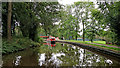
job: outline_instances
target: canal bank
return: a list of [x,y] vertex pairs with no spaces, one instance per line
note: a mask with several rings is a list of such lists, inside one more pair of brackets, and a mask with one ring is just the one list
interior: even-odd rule
[[32,41],[32,40],[28,38],[22,38],[24,37],[19,38],[15,37],[14,38],[13,37],[11,41],[9,41],[5,39],[2,40],[2,55],[8,54],[16,52],[25,50],[33,47],[37,47],[41,45],[43,42],[38,42]]
[[120,53],[116,52],[110,50],[104,49],[90,45],[86,44],[79,43],[73,42],[63,41],[59,40],[61,41],[56,40],[56,42],[65,43],[71,44],[77,46],[78,46],[85,49],[98,53],[103,55],[107,57],[109,56],[109,57],[118,61],[120,61]]

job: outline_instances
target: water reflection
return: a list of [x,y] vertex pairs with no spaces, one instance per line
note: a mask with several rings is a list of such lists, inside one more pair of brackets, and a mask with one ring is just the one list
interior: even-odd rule
[[39,47],[37,47],[37,48],[24,51],[23,51],[16,53],[8,55],[3,57],[3,66],[49,66],[47,67],[52,66],[119,66],[120,64],[120,63],[117,62],[111,59],[109,59],[105,57],[99,55],[87,50],[83,49],[79,47],[67,44],[56,43],[55,46],[51,46],[51,44],[45,43]]
[[57,54],[53,53],[52,52],[52,56],[49,61],[50,63],[52,60],[53,64],[54,64],[58,66],[58,65],[62,63],[62,61],[57,57],[65,56],[65,54],[63,53],[55,53]]
[[61,46],[64,46],[64,43],[62,43]]
[[41,67],[43,63],[44,65],[45,61],[45,53],[41,54],[38,53],[39,57],[39,61],[38,62]]
[[105,62],[109,64],[113,64],[113,62],[109,59],[105,60]]
[[52,44],[48,42],[47,43],[43,43],[43,44],[48,46],[55,47],[56,45],[57,44],[53,44],[52,42]]
[[17,66],[21,63],[20,62],[21,56],[17,56],[16,59],[15,63],[13,60],[13,64],[14,62],[16,67]]

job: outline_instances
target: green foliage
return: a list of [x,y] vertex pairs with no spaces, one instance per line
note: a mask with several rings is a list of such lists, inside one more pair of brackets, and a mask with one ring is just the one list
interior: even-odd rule
[[[12,22],[11,26],[12,24],[12,31],[11,31],[13,35],[14,36],[29,37],[27,38],[34,40],[32,41],[36,41],[38,42],[43,40],[40,37],[39,39],[40,32],[38,32],[38,29],[41,28],[45,30],[43,32],[45,33],[42,35],[52,34],[57,35],[51,32],[54,32],[57,30],[53,30],[57,28],[53,26],[55,26],[55,24],[54,23],[58,21],[60,18],[59,19],[60,13],[60,11],[61,7],[59,3],[57,2],[36,2],[38,3],[34,2],[31,3],[29,2],[30,3],[26,2],[17,3],[19,2],[15,2],[13,3],[12,4],[12,19],[11,24]],[[7,16],[7,9],[8,11],[7,6],[8,8],[7,3],[3,3],[2,5],[3,21],[2,19],[3,23],[3,36],[6,37],[7,37],[7,20],[6,22]],[[40,27],[39,24],[42,24]]]
[[101,11],[101,14],[104,15],[104,19],[106,23],[107,23],[110,28],[110,30],[116,34],[115,36],[116,40],[116,44],[120,44],[120,27],[119,29],[120,23],[119,24],[120,21],[119,16],[120,18],[120,11],[119,13],[120,7],[119,9],[120,5],[120,2],[113,2],[115,3],[111,2],[111,3],[104,2],[100,3],[102,2],[98,3],[99,7]]
[[81,32],[79,30],[80,26],[79,28],[79,22],[78,22],[76,17],[72,15],[74,14],[71,12],[73,8],[72,6],[67,6],[63,8],[66,8],[66,10],[63,9],[61,12],[61,20],[59,24],[60,26],[59,30],[58,28],[61,38],[62,36],[66,39],[74,39],[78,37],[79,36],[78,32]]
[[28,48],[32,45],[37,46],[41,44],[38,43],[33,41],[28,38],[21,38],[23,37],[19,38],[14,37],[11,41],[6,41],[6,39],[3,39],[2,45],[3,49],[2,47],[2,53],[5,54],[10,53],[23,49]]
[[90,13],[91,17],[90,17],[91,21],[87,23],[86,28],[86,35],[88,36],[85,36],[91,40],[92,43],[94,38],[95,40],[96,36],[100,36],[98,37],[103,36],[104,36],[105,31],[104,30],[106,27],[107,26],[105,22],[104,21],[103,15],[101,14],[100,10],[94,8],[89,11],[91,11],[91,15]]
[[113,44],[117,43],[116,34],[113,32],[109,30],[107,31],[107,35],[105,35],[106,37],[106,42],[112,43]]
[[[75,17],[71,16],[73,15],[68,15],[66,20],[63,22],[62,22],[60,26],[62,27],[59,29],[62,34],[63,35],[65,39],[71,39],[68,37],[72,36],[73,37],[79,34],[76,33],[76,29],[74,28],[76,28],[76,24],[74,23],[77,23],[73,21],[75,21]],[[78,26],[78,25],[77,24],[77,26]],[[78,32],[78,31],[77,30],[77,32]]]
[[6,3],[2,3],[2,23],[3,21],[2,28],[3,32],[2,33],[2,37],[8,38],[7,37],[7,16],[8,10],[7,12],[8,6],[7,8],[8,4]]
[[43,43],[44,39],[39,36],[40,37],[36,37],[35,41],[41,43]]
[[53,31],[54,32],[57,30],[54,31],[55,28],[56,30],[55,26],[57,25],[53,24],[58,21],[60,18],[60,10],[61,8],[59,3],[57,2],[42,2],[38,5],[40,6],[40,11],[39,9],[40,13],[39,11],[38,15],[40,18],[40,20],[39,20],[41,24],[42,29],[44,29],[44,31],[45,35],[49,35],[54,34],[55,36],[55,34],[51,32]]
[[[95,8],[93,6],[93,2],[75,2],[75,5],[73,5],[75,9],[75,17],[77,18],[77,22],[75,23],[79,22],[80,23],[81,21],[82,25],[83,29],[82,27],[83,37],[83,41],[85,41],[85,38],[86,30],[85,26],[87,26],[89,21],[87,20],[91,18],[87,17],[91,14],[89,14],[90,10],[91,9]],[[79,28],[78,27],[78,29],[79,29]]]

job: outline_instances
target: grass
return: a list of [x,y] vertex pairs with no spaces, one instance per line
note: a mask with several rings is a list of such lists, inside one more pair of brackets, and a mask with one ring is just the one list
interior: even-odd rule
[[5,54],[13,52],[18,51],[22,49],[28,48],[32,45],[36,45],[36,46],[41,44],[37,42],[35,42],[33,41],[28,38],[22,38],[24,37],[16,38],[18,37],[13,37],[11,41],[6,40],[8,39],[3,39],[2,42],[2,54]]
[[[106,43],[105,41],[93,41],[93,43],[103,44],[107,44]],[[84,41],[87,42],[92,42],[90,41]]]
[[[102,48],[108,49],[114,51],[118,52],[119,51],[120,53],[120,48],[116,48],[112,47],[103,46],[95,44],[88,43],[91,41],[84,41],[86,42],[81,41],[71,40],[64,40],[70,42],[74,42],[79,43],[86,44],[99,47]],[[95,41],[92,43],[96,43],[103,44],[105,45],[105,41]],[[117,45],[113,45],[109,44],[111,46],[115,46]],[[107,45],[108,45],[108,44],[107,43]],[[118,44],[118,46],[119,46],[119,45]]]
[[[120,46],[120,45],[118,45],[106,44],[106,42],[104,41],[93,41],[93,43],[104,44],[105,45],[116,46]],[[84,42],[89,42],[90,43],[92,41],[86,41]]]

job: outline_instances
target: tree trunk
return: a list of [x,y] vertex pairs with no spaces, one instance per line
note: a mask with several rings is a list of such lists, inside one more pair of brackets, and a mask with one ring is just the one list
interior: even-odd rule
[[13,35],[15,35],[15,22],[13,25]]
[[84,21],[83,23],[83,41],[85,41],[85,32],[84,25]]
[[[32,28],[30,28],[29,31],[29,38],[33,40],[34,41],[38,41],[37,36],[37,24],[35,23],[34,22],[32,26],[34,27]],[[31,21],[31,23],[32,23],[32,22]]]
[[91,42],[93,42],[93,39],[91,39]]
[[76,41],[77,39],[77,34],[76,36]]
[[45,32],[45,33],[47,37],[47,30],[45,29],[44,28]]
[[91,38],[90,41],[93,42],[93,38]]
[[76,27],[76,41],[77,39],[77,25]]
[[7,24],[8,24],[7,27],[7,36],[8,40],[11,40],[12,36],[11,35],[11,21],[12,9],[12,2],[8,2],[8,13]]

